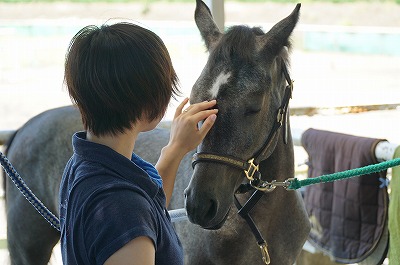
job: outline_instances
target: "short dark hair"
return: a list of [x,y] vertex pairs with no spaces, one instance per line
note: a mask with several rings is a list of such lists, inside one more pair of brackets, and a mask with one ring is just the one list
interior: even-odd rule
[[91,25],[83,28],[72,39],[66,56],[64,77],[71,99],[81,112],[84,128],[98,136],[110,134],[114,135],[132,127],[138,120],[146,119],[150,121],[160,118],[164,115],[172,96],[179,95],[178,78],[172,64],[168,51],[163,42],[156,34],[149,30],[134,24],[124,22],[111,25],[103,25],[99,27]]

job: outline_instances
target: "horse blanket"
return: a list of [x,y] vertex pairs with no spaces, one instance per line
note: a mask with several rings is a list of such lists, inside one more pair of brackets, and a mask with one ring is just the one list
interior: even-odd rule
[[[344,180],[310,186],[306,188],[304,197],[312,228],[308,239],[310,243],[337,262],[342,263],[357,263],[365,260],[378,246],[383,238],[383,250],[378,259],[385,259],[387,252],[388,238],[383,236],[387,228],[388,198],[387,187],[383,185],[386,175],[386,171]],[[302,144],[309,156],[308,165],[308,174],[310,178],[377,163],[374,152],[376,145],[384,139],[374,139],[312,129],[308,129],[302,136]]]

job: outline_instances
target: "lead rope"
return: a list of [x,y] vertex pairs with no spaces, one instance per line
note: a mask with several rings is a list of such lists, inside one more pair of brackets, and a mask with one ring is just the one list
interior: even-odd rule
[[[271,192],[277,187],[282,187],[288,190],[296,190],[303,187],[316,184],[332,182],[339,180],[347,179],[353,177],[357,177],[386,170],[393,167],[400,166],[400,158],[397,158],[390,160],[371,165],[330,174],[322,175],[318,177],[300,180],[296,178],[289,178],[283,181],[272,180],[271,182],[265,181],[261,179],[258,170],[258,166],[255,166],[255,170],[252,172],[255,177],[251,178],[252,179],[248,178],[252,187],[258,190],[267,192]],[[258,185],[253,185],[255,183]]]
[[349,178],[357,176],[365,175],[382,171],[390,168],[395,167],[400,165],[400,158],[396,158],[391,160],[386,161],[376,164],[365,166],[360,168],[352,169],[336,173],[328,174],[313,178],[308,178],[303,180],[299,180],[296,178],[286,180],[289,184],[285,189],[291,190],[295,190],[300,188],[306,186],[322,183],[326,183]]
[[60,232],[60,223],[58,218],[39,200],[29,188],[24,181],[3,153],[0,150],[0,162],[5,171],[15,185],[23,195],[28,201],[45,220],[55,229]]

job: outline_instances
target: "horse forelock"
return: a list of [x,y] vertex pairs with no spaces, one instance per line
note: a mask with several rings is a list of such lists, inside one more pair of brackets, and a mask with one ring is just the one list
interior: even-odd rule
[[229,61],[235,61],[250,62],[254,57],[256,48],[255,41],[255,36],[263,34],[262,30],[259,28],[248,28],[250,27],[239,25],[241,26],[234,26],[228,29],[210,55],[210,59],[211,67],[218,63]]
[[[247,26],[240,25],[231,27],[223,36],[214,49],[211,51],[208,62],[208,69],[213,69],[213,71],[218,72],[215,78],[223,72],[227,73],[230,69],[231,73],[230,76],[234,76],[234,72],[241,71],[245,65],[252,66],[258,65],[262,63],[270,64],[270,67],[277,67],[276,62],[279,62],[278,65],[284,62],[287,67],[291,64],[289,58],[291,47],[289,39],[285,46],[283,45],[279,53],[271,58],[270,54],[262,52],[257,45],[257,38],[265,34],[260,27],[255,27],[251,28]],[[274,71],[274,76],[278,74],[278,73]],[[280,66],[278,71],[281,71]]]
[[[239,71],[246,65],[255,64],[255,60],[257,59],[256,44],[256,37],[265,33],[259,27],[252,28],[245,26],[233,26],[224,34],[218,43],[210,53],[206,68],[201,75],[195,87],[196,99],[212,99],[217,97],[221,90],[221,87],[229,83],[234,83]],[[207,87],[210,89],[204,90],[203,88]]]

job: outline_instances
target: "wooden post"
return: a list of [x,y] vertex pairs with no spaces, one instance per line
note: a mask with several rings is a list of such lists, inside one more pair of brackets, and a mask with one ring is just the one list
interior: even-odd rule
[[214,20],[216,23],[221,32],[224,32],[225,17],[224,14],[224,0],[206,0],[205,2],[208,6],[210,9],[213,16]]

